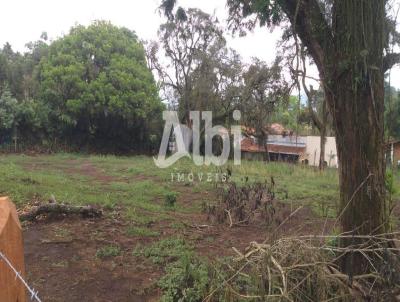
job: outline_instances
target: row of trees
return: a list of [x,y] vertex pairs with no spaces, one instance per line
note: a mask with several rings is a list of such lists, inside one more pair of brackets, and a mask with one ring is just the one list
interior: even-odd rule
[[[8,43],[0,51],[0,125],[1,143],[33,145],[56,146],[62,145],[81,150],[89,148],[96,151],[116,152],[147,151],[157,147],[162,126],[161,112],[165,106],[161,99],[173,109],[178,110],[183,123],[189,124],[189,111],[194,110],[211,110],[214,115],[214,123],[230,126],[233,110],[239,109],[243,112],[244,123],[257,129],[257,133],[265,140],[266,134],[264,126],[278,116],[274,112],[285,112],[289,106],[290,87],[282,75],[282,58],[278,58],[271,66],[255,57],[251,64],[244,64],[237,52],[227,47],[222,28],[215,18],[197,9],[180,9],[159,28],[159,40],[148,42],[145,49],[134,32],[124,28],[118,28],[106,22],[96,22],[89,27],[79,26],[72,28],[69,34],[53,42],[49,42],[46,33],[42,35],[40,40],[26,44],[29,51],[23,54],[13,51]],[[154,72],[159,81],[156,83],[150,70]]]
[[[324,92],[305,85],[306,70],[304,63],[302,73],[293,72],[293,53],[282,53],[271,66],[255,57],[250,64],[244,64],[237,52],[227,47],[222,27],[216,18],[196,9],[185,10],[180,8],[168,15],[165,23],[160,26],[158,41],[148,42],[145,49],[134,32],[124,28],[118,28],[106,22],[96,22],[88,27],[76,26],[64,37],[50,43],[45,32],[38,41],[27,43],[28,52],[22,54],[13,51],[8,42],[0,51],[0,143],[23,143],[27,145],[67,145],[73,148],[114,152],[147,151],[157,147],[162,125],[161,112],[165,106],[161,100],[180,112],[182,122],[188,125],[190,110],[211,110],[214,114],[214,122],[230,127],[232,110],[241,109],[245,123],[257,129],[257,134],[263,141],[266,137],[265,124],[272,122],[278,122],[300,133],[330,134],[334,132],[326,105]],[[399,96],[397,91],[387,88],[386,116],[388,136],[400,137],[398,124]],[[291,89],[297,83],[308,96],[301,102],[294,96],[289,97]],[[292,72],[294,77],[288,82],[284,80],[282,65]],[[293,41],[290,29],[285,32],[283,41]],[[150,70],[154,72],[159,81],[156,83]],[[308,53],[302,48],[303,60]],[[297,48],[291,45],[290,50]]]
[[66,145],[78,149],[89,149],[99,151],[118,152],[141,151],[148,150],[156,146],[162,125],[161,113],[164,108],[158,93],[158,88],[151,72],[147,67],[144,48],[135,33],[125,28],[118,28],[106,22],[98,21],[88,27],[80,26],[73,27],[69,34],[49,44],[45,33],[39,41],[27,44],[29,51],[23,55],[13,51],[10,45],[6,44],[0,52],[0,125],[1,143],[11,142],[17,138],[19,142],[31,145]]

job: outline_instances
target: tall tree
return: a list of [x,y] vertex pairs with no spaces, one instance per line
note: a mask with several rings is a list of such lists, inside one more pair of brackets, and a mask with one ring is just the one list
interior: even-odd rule
[[[388,212],[385,198],[384,175],[384,123],[383,119],[384,95],[384,72],[400,60],[400,54],[386,53],[388,44],[387,31],[386,0],[277,0],[227,0],[230,17],[234,29],[252,29],[259,23],[261,26],[277,24],[286,18],[290,22],[293,31],[305,47],[315,63],[322,79],[325,93],[335,129],[338,153],[340,181],[340,210],[338,215],[344,232],[356,235],[365,235],[388,232],[389,222]],[[360,253],[348,253],[342,259],[342,269],[349,273],[361,273],[370,268],[367,259]],[[364,243],[362,239],[345,238],[340,241],[342,248]],[[166,3],[176,1],[164,0],[162,6],[167,9]]]
[[204,53],[199,64],[193,72],[191,79],[193,86],[191,97],[192,105],[194,110],[205,111],[213,111],[213,120],[217,123],[227,125],[229,128],[231,121],[231,114],[234,110],[239,108],[239,106],[243,85],[242,77],[244,68],[239,55],[233,50],[222,46],[212,47],[209,53]]
[[[384,233],[388,230],[389,217],[385,200],[384,175],[384,156],[383,151],[384,129],[383,125],[384,73],[389,66],[395,62],[393,54],[384,57],[386,42],[384,32],[386,20],[385,7],[386,0],[342,0],[328,1],[307,0],[253,1],[229,0],[230,13],[233,21],[240,26],[250,15],[256,15],[262,24],[278,23],[285,16],[289,19],[294,33],[298,36],[317,66],[324,86],[324,90],[332,117],[337,138],[340,181],[340,210],[338,215],[342,226],[342,231],[357,235]],[[360,273],[367,269],[369,263],[362,254],[349,254],[343,257],[343,270],[350,273]],[[345,247],[362,242],[352,239],[342,239],[340,245]]]
[[271,116],[281,102],[287,102],[290,90],[281,73],[280,61],[279,57],[272,66],[268,66],[265,62],[253,58],[253,62],[243,74],[244,85],[243,90],[241,107],[247,124],[255,128],[260,145],[265,147],[267,161],[269,158],[267,143],[268,135],[266,126],[270,121]]
[[[206,68],[206,64],[205,60],[213,55],[219,56],[218,52],[223,51],[225,44],[225,40],[216,18],[197,9],[190,8],[186,10],[179,8],[175,12],[170,14],[167,22],[161,25],[158,33],[160,43],[155,42],[150,43],[147,51],[149,64],[152,69],[157,71],[163,87],[173,91],[173,96],[178,100],[178,107],[182,121],[186,124],[190,126],[190,119],[189,114],[196,106],[192,99],[194,90],[194,72],[200,68]],[[158,57],[160,45],[161,44],[167,63],[162,65]]]
[[97,21],[87,27],[79,26],[72,28],[69,34],[62,38],[55,41],[49,46],[48,53],[40,62],[38,74],[40,89],[39,99],[50,108],[49,120],[51,126],[48,130],[53,138],[58,138],[82,147],[92,147],[104,151],[125,151],[147,149],[150,136],[158,134],[163,106],[158,95],[158,90],[152,74],[146,64],[144,48],[138,39],[135,33],[125,28],[119,28],[107,22]]

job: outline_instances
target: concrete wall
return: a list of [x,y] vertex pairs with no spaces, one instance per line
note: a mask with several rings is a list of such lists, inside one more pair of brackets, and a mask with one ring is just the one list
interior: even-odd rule
[[[304,158],[308,159],[309,165],[315,166],[319,166],[320,150],[320,136],[306,136],[306,152]],[[328,166],[338,168],[338,163],[336,147],[335,137],[327,137],[325,148],[325,160]]]
[[[16,270],[20,272],[22,276],[25,276],[24,254],[23,245],[22,232],[21,228],[15,207],[8,198],[0,198],[0,250],[14,266]],[[6,263],[0,259],[0,302],[26,302],[25,290],[21,282],[10,269]]]

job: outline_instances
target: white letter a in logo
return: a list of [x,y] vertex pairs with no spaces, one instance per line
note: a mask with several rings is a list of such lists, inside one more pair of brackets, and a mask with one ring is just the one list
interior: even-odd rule
[[[163,118],[166,122],[164,128],[162,140],[158,156],[158,158],[153,158],[156,166],[160,168],[166,168],[170,166],[174,163],[181,158],[186,156],[190,158],[191,157],[189,153],[185,144],[183,136],[184,131],[186,135],[189,133],[190,129],[184,125],[180,124],[178,119],[177,112],[173,111],[163,111]],[[173,128],[175,136],[177,148],[176,152],[167,159],[166,156],[167,150],[172,127]]]

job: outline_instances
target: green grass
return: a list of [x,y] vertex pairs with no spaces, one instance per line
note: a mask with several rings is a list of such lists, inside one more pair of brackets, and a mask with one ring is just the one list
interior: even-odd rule
[[[165,195],[176,193],[169,188],[169,183],[156,183],[151,180],[135,180],[129,178],[129,173],[125,173],[123,167],[128,165],[128,160],[130,164],[143,161],[134,157],[130,161],[126,158],[77,156],[60,154],[58,155],[34,157],[10,155],[0,157],[0,195],[9,195],[16,204],[20,206],[34,199],[45,201],[53,194],[57,201],[80,205],[81,204],[99,204],[111,208],[116,204],[138,207],[146,210],[162,212],[164,208],[162,202],[155,202],[157,198],[162,201]],[[78,169],[83,163],[89,163],[95,165],[103,175],[115,176],[115,181],[105,183],[89,174],[81,173]],[[119,174],[108,174],[110,167],[118,167]],[[147,167],[150,163],[150,159],[146,159]]]
[[211,273],[213,266],[209,265],[209,260],[201,258],[194,252],[193,247],[188,244],[184,239],[176,237],[171,237],[155,242],[149,246],[142,248],[137,248],[132,252],[136,256],[143,256],[150,259],[153,263],[161,266],[165,269],[165,274],[157,283],[163,293],[160,301],[168,302],[169,301],[201,301],[209,290]]
[[97,250],[95,257],[101,259],[109,257],[115,257],[120,255],[121,254],[121,250],[119,246],[111,245],[107,245]]
[[24,161],[19,161],[20,157],[0,157],[0,194],[10,195],[13,201],[20,205],[33,199],[40,199],[47,200],[51,195],[55,196],[57,200],[76,204],[91,203],[108,203],[107,195],[99,201],[98,188],[92,185],[87,182],[87,177],[80,175],[66,175],[63,171],[41,170],[28,170],[23,167]]
[[131,226],[127,228],[126,234],[129,236],[148,237],[156,237],[160,235],[160,233],[156,231],[154,231],[144,227],[139,227]]
[[156,264],[164,264],[172,262],[177,260],[188,253],[192,253],[193,249],[184,239],[177,237],[172,237],[174,238],[169,238],[158,241],[147,247],[135,249],[133,252],[134,255],[139,256],[143,256],[152,260]]
[[[337,169],[329,169],[321,173],[312,167],[299,166],[282,163],[265,163],[243,160],[241,166],[235,166],[230,162],[220,169],[213,166],[195,166],[191,160],[183,159],[166,169],[160,169],[156,167],[151,157],[141,156],[126,157],[106,156],[94,156],[74,154],[41,155],[40,156],[8,155],[0,155],[0,195],[9,195],[18,206],[22,206],[27,202],[34,200],[46,201],[52,195],[56,196],[57,201],[80,205],[85,204],[98,204],[111,209],[117,204],[126,206],[125,217],[141,226],[162,219],[168,219],[168,212],[172,210],[187,212],[199,211],[200,204],[193,203],[183,208],[176,206],[172,208],[165,206],[165,197],[180,196],[180,191],[185,190],[198,194],[200,200],[208,198],[207,192],[214,190],[214,183],[205,181],[199,181],[197,175],[210,173],[214,174],[219,171],[225,172],[228,166],[232,171],[232,179],[239,183],[243,183],[247,177],[249,182],[264,181],[270,182],[272,177],[275,183],[276,195],[281,201],[290,203],[295,206],[300,205],[309,205],[318,215],[331,217],[335,215],[339,197]],[[177,173],[193,173],[195,181],[189,184],[186,178],[183,182],[172,181],[171,172],[175,178]],[[393,199],[400,200],[400,172],[396,171],[394,178],[395,193]],[[80,167],[88,164],[99,173],[101,177],[88,173],[81,172]],[[101,176],[108,177],[107,181],[102,181]]]

